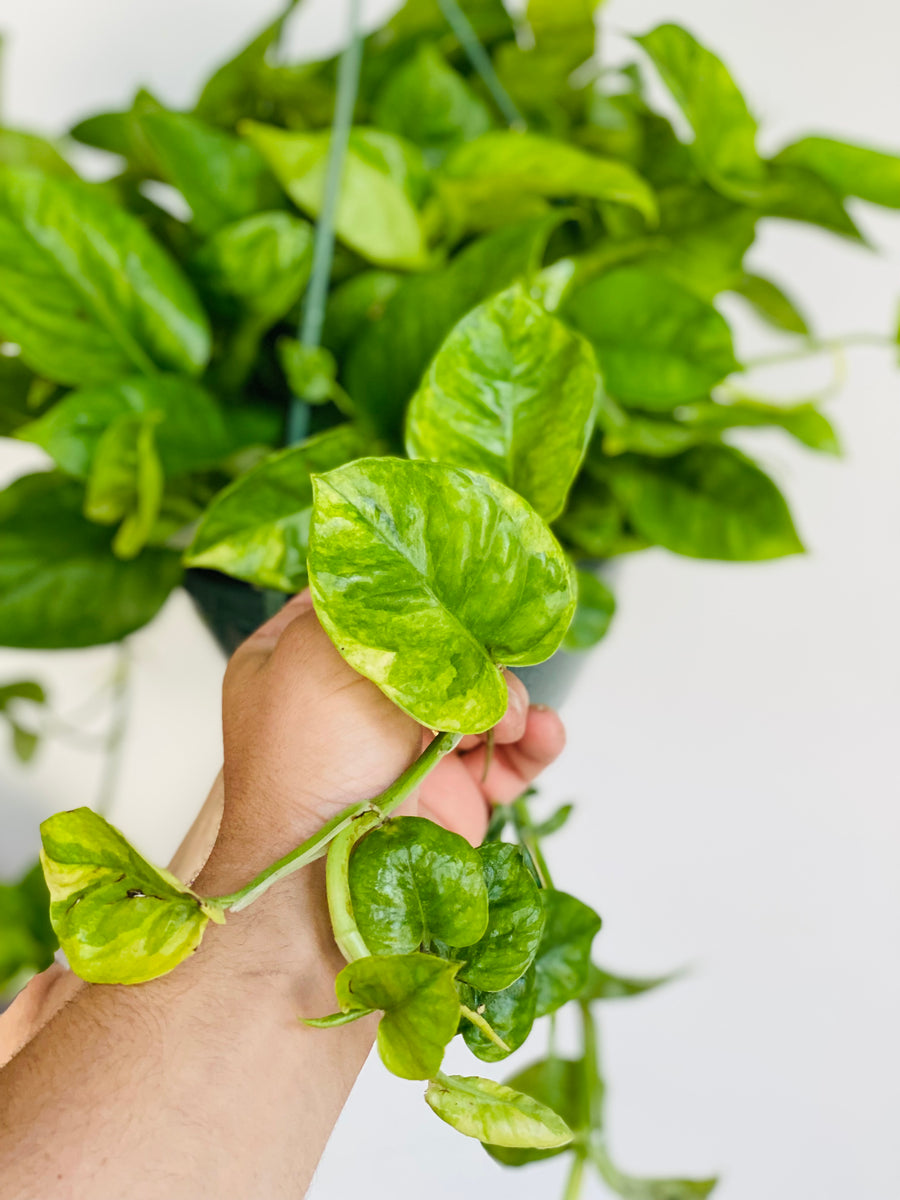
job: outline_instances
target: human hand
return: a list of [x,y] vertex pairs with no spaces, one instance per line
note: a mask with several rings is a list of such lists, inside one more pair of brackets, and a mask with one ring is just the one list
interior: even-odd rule
[[[418,755],[432,736],[343,660],[320,625],[307,592],[294,598],[239,648],[228,665],[223,694],[225,809],[215,848],[201,883],[205,891],[235,888],[308,837],[345,805],[376,796],[396,779]],[[457,751],[440,762],[406,811],[417,811],[477,843],[485,836],[491,803],[512,801],[561,752],[566,737],[558,716],[549,709],[529,706],[525,685],[509,674],[509,709],[494,731],[495,750],[486,771],[486,735],[464,737]]]

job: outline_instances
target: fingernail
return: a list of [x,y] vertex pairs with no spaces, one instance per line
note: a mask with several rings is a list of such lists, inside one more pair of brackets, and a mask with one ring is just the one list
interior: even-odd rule
[[539,703],[535,703],[530,706],[531,711],[541,713],[554,711],[550,705]]

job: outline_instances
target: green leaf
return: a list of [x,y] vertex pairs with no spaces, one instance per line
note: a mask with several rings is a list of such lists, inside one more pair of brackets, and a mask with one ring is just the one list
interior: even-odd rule
[[562,56],[569,72],[594,55],[596,32],[594,14],[599,5],[597,0],[527,0],[526,19],[533,35],[537,51],[543,55]]
[[343,357],[353,343],[365,334],[366,330],[383,316],[388,303],[397,291],[404,277],[398,273],[385,270],[372,269],[361,272],[334,289],[329,295],[322,335],[323,344],[337,356]]
[[35,415],[31,403],[35,387],[42,383],[22,361],[19,355],[11,355],[0,352],[0,436],[8,436],[15,433],[21,426],[33,420]]
[[698,446],[670,459],[654,460],[626,457],[610,461],[609,482],[635,529],[649,541],[689,557],[738,561],[759,561],[804,552],[786,502],[774,483],[759,467],[730,446]]
[[[557,1113],[571,1128],[576,1129],[582,1124],[584,1081],[584,1067],[580,1061],[552,1057],[532,1064],[507,1080],[507,1085],[531,1097]],[[488,1143],[485,1148],[491,1157],[507,1166],[519,1166],[553,1157],[563,1152],[564,1146],[541,1149],[513,1148]]]
[[443,164],[440,177],[440,193],[461,226],[461,230],[484,228],[483,213],[489,213],[492,224],[500,214],[521,202],[522,197],[547,198],[584,197],[617,203],[637,210],[650,224],[657,220],[656,200],[648,184],[626,164],[612,159],[600,158],[564,142],[531,133],[504,130],[490,132],[457,148]]
[[573,1140],[573,1134],[565,1121],[549,1108],[530,1097],[507,1086],[480,1077],[441,1076],[430,1081],[426,1094],[426,1102],[441,1119],[463,1134],[490,1144],[511,1147],[532,1147],[542,1149],[565,1146]]
[[300,1018],[303,1024],[312,1028],[323,1029],[328,1029],[340,1027],[349,1024],[372,1014],[377,1010],[373,1009],[362,1008],[355,1011],[346,1013],[338,1012],[319,1018]]
[[151,620],[182,576],[178,555],[164,550],[147,550],[134,562],[121,562],[111,553],[109,532],[82,517],[83,489],[56,473],[38,473],[19,479],[0,494],[0,640],[7,646],[44,649],[79,647],[118,641]]
[[658,977],[629,977],[609,972],[591,963],[586,984],[578,999],[589,1002],[633,997],[655,989],[668,983],[676,978],[675,974]]
[[139,983],[168,973],[197,948],[209,919],[223,923],[221,911],[191,891],[166,870],[150,865],[113,826],[88,808],[81,808],[53,815],[41,824],[41,860],[51,899],[50,920],[73,972],[92,983]]
[[275,209],[283,204],[281,191],[261,155],[253,146],[190,115],[161,111],[149,113],[140,118],[141,126],[162,168],[165,180],[179,190],[191,208],[194,225],[199,233],[212,233],[224,226],[256,214],[261,209]]
[[481,856],[465,839],[420,817],[396,817],[361,839],[352,852],[349,869],[349,886],[354,918],[364,942],[373,954],[408,954],[435,940],[452,946],[469,947],[481,939],[488,925],[488,896]]
[[[345,244],[371,262],[408,269],[422,269],[428,261],[423,225],[403,180],[391,169],[395,156],[405,156],[403,148],[391,135],[374,130],[356,129],[351,134],[344,163],[340,196],[335,219],[336,234]],[[317,218],[321,211],[330,134],[326,132],[295,132],[246,121],[241,128],[243,136],[260,151],[294,203],[303,211]]]
[[554,834],[564,827],[574,810],[573,804],[567,803],[557,808],[549,817],[533,826],[533,833],[535,837],[542,840]]
[[46,704],[47,698],[45,690],[37,681],[23,680],[0,686],[0,713],[5,713],[9,705],[21,700],[40,705]]
[[0,127],[0,168],[34,168],[45,174],[65,178],[75,177],[75,171],[65,159],[55,143],[36,135],[27,132]]
[[155,438],[160,460],[168,476],[175,476],[216,464],[235,448],[235,438],[218,403],[199,383],[173,375],[159,375],[129,378],[106,385],[80,389],[69,393],[41,417],[18,430],[16,436],[41,446],[66,473],[77,478],[87,478],[101,440],[109,426],[124,417],[151,417],[155,419]]
[[642,1178],[626,1174],[615,1167],[604,1148],[598,1147],[592,1154],[593,1161],[602,1179],[615,1194],[627,1200],[706,1200],[719,1181],[715,1178],[697,1180],[656,1178]]
[[50,899],[39,863],[35,863],[16,883],[0,884],[0,997],[14,988],[24,975],[43,970],[51,964],[58,943],[49,920]]
[[647,270],[630,266],[608,273],[578,290],[566,305],[565,315],[594,345],[609,392],[621,402],[654,411],[668,411],[680,403],[699,398],[731,372],[740,369],[733,350],[730,328],[717,310],[671,280]]
[[261,81],[267,70],[267,57],[280,41],[286,19],[297,6],[299,0],[288,0],[275,20],[271,22],[234,56],[218,67],[204,85],[194,109],[198,117],[227,128],[233,127],[239,120],[253,113],[259,97]]
[[113,552],[121,559],[133,559],[146,545],[159,515],[163,499],[164,475],[156,448],[154,433],[158,414],[121,416],[108,427],[98,443],[87,485],[84,512],[88,519],[101,524],[120,524],[112,544]]
[[507,689],[499,665],[527,665],[545,660],[558,647],[570,622],[574,605],[573,582],[564,556],[544,523],[520,497],[495,481],[464,470],[431,463],[369,457],[314,478],[315,505],[310,536],[309,569],[314,605],[325,628],[345,659],[424,726],[451,732],[481,732],[495,725],[507,707]]
[[313,232],[308,222],[287,212],[263,212],[219,229],[205,241],[190,261],[190,269],[210,307],[224,316],[251,314],[259,318],[257,330],[259,336],[289,312],[303,295],[309,276],[312,258]]
[[762,215],[800,221],[813,224],[856,241],[864,241],[863,236],[846,210],[840,197],[828,184],[812,171],[785,163],[776,162],[767,165],[766,185],[752,198]]
[[615,597],[609,588],[593,572],[578,570],[576,574],[578,594],[575,614],[563,644],[566,650],[575,652],[589,650],[606,636],[616,609]]
[[398,440],[405,408],[435,352],[451,329],[473,306],[540,268],[549,238],[562,219],[558,213],[538,220],[512,225],[480,239],[467,246],[442,269],[405,280],[387,304],[382,318],[372,323],[350,350],[345,367],[345,381],[348,392],[379,432]]
[[293,338],[281,338],[278,344],[279,359],[292,394],[313,405],[326,403],[338,396],[341,390],[336,382],[337,364],[331,352],[322,346],[308,346]]
[[574,548],[579,554],[591,558],[604,558],[614,551],[623,534],[623,515],[621,507],[607,484],[601,480],[596,480],[584,471],[576,482],[567,509],[554,524],[554,530],[563,542]]
[[401,136],[426,149],[441,151],[478,136],[493,127],[494,121],[489,108],[462,76],[449,65],[433,43],[425,42],[390,75],[376,97],[373,112],[374,122],[386,131]]
[[775,162],[807,169],[823,179],[840,197],[855,196],[871,203],[895,209],[900,207],[900,156],[826,137],[808,136],[784,148],[776,157]]
[[468,1048],[483,1061],[491,1062],[500,1061],[524,1044],[534,1024],[536,995],[534,970],[530,967],[523,975],[502,991],[484,992],[461,985],[463,1000],[468,1007],[482,1016],[508,1048],[504,1050],[482,1030],[467,1020],[463,1021],[462,1032]]
[[337,977],[336,992],[343,1012],[382,1010],[384,1014],[378,1026],[377,1044],[384,1065],[394,1074],[407,1079],[428,1079],[440,1070],[445,1048],[457,1030],[460,1007],[454,979],[459,965],[430,955],[412,954],[364,957],[347,965]]
[[545,924],[542,940],[535,961],[536,985],[536,1016],[543,1016],[555,1011],[570,1000],[578,996],[585,984],[588,975],[592,943],[601,926],[601,919],[593,910],[569,894],[552,889],[541,892],[545,908]]
[[772,280],[753,274],[742,274],[731,289],[747,300],[762,319],[776,328],[786,332],[808,336],[810,329],[806,320],[793,301]]
[[130,173],[140,178],[158,178],[161,173],[160,165],[141,125],[141,118],[148,113],[165,111],[165,107],[149,92],[142,88],[136,93],[131,108],[125,111],[100,113],[79,122],[70,131],[71,136],[81,143],[124,158]]
[[743,275],[742,261],[754,240],[756,225],[760,215],[757,211],[726,199],[704,184],[670,186],[660,194],[660,240],[647,257],[654,271],[668,276],[703,300],[710,301],[722,290],[735,286]]
[[544,913],[538,888],[519,848],[508,843],[496,842],[479,847],[487,889],[488,909],[487,929],[476,942],[459,942],[451,938],[442,938],[454,947],[467,947],[464,952],[465,963],[458,977],[480,992],[500,992],[508,988],[527,971],[537,953],[544,927]]
[[684,29],[674,24],[664,24],[635,40],[647,53],[687,120],[694,134],[690,149],[698,169],[709,182],[727,194],[736,193],[741,197],[762,186],[765,178],[765,170],[755,146],[757,124],[723,62]]
[[782,429],[808,448],[840,457],[841,448],[838,436],[832,425],[813,401],[789,406],[761,401],[742,396],[726,404],[713,401],[701,401],[678,410],[678,417],[687,424],[688,431],[707,438],[718,432],[737,428],[774,427]]
[[356,457],[364,449],[359,434],[351,425],[343,425],[272,455],[234,481],[213,499],[202,519],[185,557],[186,566],[211,568],[261,586],[292,593],[307,585],[306,563],[313,496],[311,474],[330,470]]
[[531,300],[520,284],[471,311],[448,336],[434,358],[407,414],[407,451],[410,457],[447,462],[491,475],[521,494],[548,521],[559,515],[583,459],[593,427],[595,405],[600,382],[595,356],[589,344]]
[[152,373],[161,367],[192,374],[200,373],[210,354],[210,334],[207,319],[184,275],[136,218],[112,205],[86,185],[10,169],[0,179],[0,324],[6,338],[20,345],[23,360],[46,377],[68,384],[97,383],[135,372]]

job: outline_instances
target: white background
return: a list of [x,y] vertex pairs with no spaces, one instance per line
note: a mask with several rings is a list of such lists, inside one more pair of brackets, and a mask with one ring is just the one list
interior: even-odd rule
[[[847,447],[843,462],[813,458],[768,435],[753,442],[791,496],[810,555],[764,566],[701,565],[653,551],[627,563],[618,588],[621,608],[613,632],[567,707],[570,749],[547,781],[547,800],[577,798],[580,812],[551,848],[552,867],[564,885],[595,904],[606,919],[597,952],[611,968],[650,973],[689,963],[691,977],[647,998],[607,1007],[603,1021],[613,1150],[624,1168],[648,1172],[723,1172],[719,1200],[895,1200],[900,1195],[897,930],[898,918],[898,565],[900,372],[888,351],[853,351],[846,387],[832,410]],[[608,14],[616,29],[640,33],[661,19],[680,19],[724,56],[764,122],[763,148],[814,128],[900,148],[899,16],[890,0],[722,2],[718,0],[619,0]],[[198,79],[276,9],[268,0],[0,0],[0,23],[9,41],[4,73],[5,121],[54,132],[97,108],[124,105],[139,83],[176,105],[190,102]],[[175,597],[153,627],[133,639],[137,670],[131,729],[114,817],[152,856],[165,857],[189,822],[218,764],[219,657],[182,597]],[[369,1199],[511,1195],[544,1200],[558,1192],[558,1165],[531,1168],[513,1180],[430,1116],[412,1085],[393,1080],[372,1061],[334,1139],[312,1193],[319,1200],[341,1200],[363,1187]],[[891,330],[900,293],[900,216],[861,208],[858,215],[880,256],[803,228],[770,222],[752,253],[751,265],[795,286],[823,333]],[[84,752],[52,747],[26,775],[1,759],[3,870],[23,862],[24,836],[46,812],[91,798],[97,767]],[[0,678],[39,674],[63,709],[78,704],[109,672],[110,652],[0,653]],[[293,46],[312,55],[335,44],[344,6],[310,0],[292,30]],[[0,470],[9,477],[43,461],[37,451],[0,442]],[[803,390],[829,375],[826,362],[799,377],[770,372],[759,387]],[[751,352],[780,345],[756,326],[740,325],[740,344]],[[370,20],[392,6],[369,4]]]

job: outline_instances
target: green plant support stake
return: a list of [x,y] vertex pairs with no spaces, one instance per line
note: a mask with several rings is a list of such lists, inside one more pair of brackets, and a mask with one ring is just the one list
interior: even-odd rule
[[[348,23],[348,43],[339,61],[337,94],[329,148],[321,216],[316,225],[312,267],[304,304],[299,339],[304,346],[317,347],[320,343],[335,242],[335,214],[339,197],[343,167],[354,113],[362,55],[362,41],[360,33],[360,0],[350,0]],[[286,442],[290,445],[301,441],[307,433],[308,413],[302,397],[293,397],[288,414]]]

